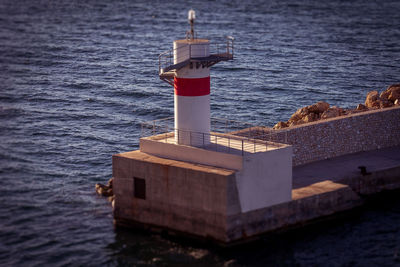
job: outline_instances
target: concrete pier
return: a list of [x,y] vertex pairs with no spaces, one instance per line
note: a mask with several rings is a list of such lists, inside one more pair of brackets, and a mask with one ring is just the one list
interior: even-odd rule
[[[400,146],[371,151],[356,153],[302,165],[293,168],[293,180],[292,201],[263,209],[230,217],[230,221],[236,219],[236,227],[230,228],[229,237],[233,240],[240,240],[263,233],[306,224],[311,221],[359,206],[363,204],[365,197],[387,190],[400,189]],[[368,174],[362,175],[358,166],[365,166]]]
[[[293,169],[293,181],[292,200],[268,207],[245,212],[241,212],[233,170],[161,158],[137,151],[115,155],[113,159],[114,188],[116,194],[114,215],[116,224],[129,227],[146,226],[152,229],[163,229],[173,232],[179,232],[205,238],[210,238],[223,243],[244,240],[268,232],[304,224],[316,219],[359,206],[363,203],[363,196],[387,190],[400,188],[400,146],[352,154],[299,166]],[[132,176],[125,171],[135,173],[140,176],[149,171],[154,178],[151,182],[154,192],[146,192],[146,196],[153,193],[159,197],[151,201],[134,197],[134,178],[120,178]],[[363,176],[358,168],[361,164],[366,167],[368,174]]]
[[363,204],[365,197],[387,190],[400,189],[400,106],[307,124],[290,128],[284,132],[278,131],[274,136],[287,143],[281,143],[224,134],[213,135],[216,139],[206,146],[200,147],[176,144],[172,132],[140,139],[140,150],[113,155],[114,192],[115,196],[114,211],[115,224],[119,226],[141,227],[209,239],[225,244],[248,240],[268,232],[300,226],[331,215],[354,208]]

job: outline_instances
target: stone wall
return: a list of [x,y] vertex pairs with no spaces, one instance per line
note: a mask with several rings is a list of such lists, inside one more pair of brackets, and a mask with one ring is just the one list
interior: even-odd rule
[[272,135],[267,138],[272,141],[293,145],[293,150],[294,154],[293,161],[294,166],[347,154],[378,149],[388,147],[400,145],[400,107],[395,107],[375,110],[328,119],[274,131]]

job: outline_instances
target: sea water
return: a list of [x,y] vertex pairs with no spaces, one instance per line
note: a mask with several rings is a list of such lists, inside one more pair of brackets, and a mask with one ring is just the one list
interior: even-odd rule
[[365,100],[366,93],[372,90],[383,91],[389,84],[400,82],[400,1],[316,1],[277,0],[263,1],[154,1],[0,0],[0,266],[133,265],[236,265],[240,266],[321,265],[400,265],[400,198],[394,194],[356,211],[338,221],[273,237],[266,237],[259,242],[239,248],[222,249],[135,231],[114,230],[111,204],[94,193],[94,184],[107,181],[111,176],[111,155],[138,149],[141,122],[173,116],[173,88],[158,78],[158,54],[172,48],[173,40],[184,38],[188,29],[187,12],[192,7],[196,12],[195,30],[198,37],[209,38],[212,43],[224,43],[227,34],[235,38],[234,60],[217,64],[211,70],[211,112],[213,117],[227,118],[264,126],[272,126],[279,121],[286,120],[300,107],[322,101],[345,108],[354,108]]

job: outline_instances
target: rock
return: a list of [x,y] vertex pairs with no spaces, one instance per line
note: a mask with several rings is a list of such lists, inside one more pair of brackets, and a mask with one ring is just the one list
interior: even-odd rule
[[387,89],[381,93],[379,97],[381,98],[379,99],[384,99],[388,100],[388,98],[390,94],[391,93],[387,90],[390,88]]
[[223,267],[226,267],[239,266],[239,265],[235,259],[233,259],[226,261],[223,265]]
[[288,121],[288,127],[296,126],[297,125],[301,124],[301,121],[291,121],[293,122]]
[[193,250],[193,251],[189,253],[189,255],[198,260],[199,259],[203,258],[209,254],[209,252],[208,251],[204,249],[205,250],[201,249],[197,249]]
[[357,111],[361,111],[368,110],[368,109],[365,105],[361,104],[358,104],[356,108]]
[[366,99],[364,104],[357,105],[356,109],[343,109],[335,106],[331,107],[327,102],[320,101],[312,105],[300,108],[293,114],[287,122],[278,122],[273,128],[275,130],[294,126],[319,120],[320,119],[325,119],[332,118],[344,115],[348,115],[361,112],[370,109],[376,109],[389,107],[395,105],[400,105],[400,84],[395,84],[390,86],[383,92],[379,95],[378,91],[372,91],[367,94]]
[[393,106],[393,102],[390,101],[385,99],[381,99],[379,102],[380,106],[380,108],[384,108]]
[[390,86],[385,90],[385,91],[381,93],[380,98],[382,99],[386,99],[392,102],[393,103],[398,99],[400,99],[400,84],[394,84]]
[[114,178],[112,177],[108,182],[107,184],[109,188],[113,188],[113,182]]
[[113,192],[112,188],[109,187],[109,186],[98,183],[98,184],[95,185],[95,189],[97,193],[98,194],[102,196],[108,197],[113,196]]
[[296,111],[291,117],[288,122],[290,125],[291,123],[300,121],[307,122],[314,121],[318,119],[320,114],[327,110],[328,109],[330,105],[328,103],[320,101],[312,105],[301,108]]
[[379,95],[378,91],[372,91],[368,93],[365,102],[365,106],[369,108],[380,107],[379,99]]
[[317,113],[322,113],[327,110],[330,106],[328,103],[321,101],[319,102],[318,102],[308,107],[308,109],[310,112]]
[[344,115],[344,110],[341,108],[339,108],[335,106],[333,107],[328,109],[324,112],[322,113],[321,118],[321,119],[325,119],[337,117],[342,115],[343,113]]
[[318,119],[318,116],[314,113],[309,113],[309,114],[304,117],[303,117],[301,121],[305,123],[313,122],[314,121]]
[[273,129],[280,129],[288,127],[288,124],[285,122],[280,121],[279,123],[278,121],[278,123],[274,125]]
[[369,109],[363,110],[349,109],[350,110],[345,110],[343,115],[349,115],[362,112],[363,111],[365,111]]
[[288,122],[290,123],[292,122],[296,122],[300,120],[304,117],[310,113],[309,108],[309,106],[305,107],[304,107],[297,110],[291,117]]

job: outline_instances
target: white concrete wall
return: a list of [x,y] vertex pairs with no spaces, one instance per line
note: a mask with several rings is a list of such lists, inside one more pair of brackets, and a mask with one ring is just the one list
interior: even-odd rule
[[191,56],[192,58],[197,57],[208,57],[210,53],[209,50],[209,42],[202,42],[200,43],[191,43]]
[[173,42],[174,56],[174,64],[176,64],[184,61],[190,58],[190,55],[192,58],[199,57],[207,57],[210,55],[210,51],[209,47],[210,43],[208,40],[202,39],[198,39],[194,40],[177,40]]
[[236,180],[239,196],[242,212],[246,212],[270,206],[289,201],[291,200],[292,182],[292,147],[290,146],[285,147],[270,151],[251,154],[245,154],[243,160],[243,169],[236,173]]
[[187,42],[176,41],[173,43],[174,55],[174,64],[175,64],[188,60],[190,57],[190,48]]
[[172,159],[201,164],[225,168],[233,170],[238,170],[242,169],[243,160],[241,156],[202,149],[183,145],[172,144],[166,143],[159,141],[152,140],[148,138],[140,138],[140,151],[146,153],[165,158]]
[[205,132],[204,139],[204,144],[210,144],[210,139],[209,135],[210,131],[210,95],[198,96],[194,97],[190,96],[181,96],[174,94],[174,124],[176,129],[179,129],[179,135],[176,130],[176,141],[180,144],[198,146],[203,145],[203,135],[200,134]]
[[178,78],[201,78],[210,76],[210,68],[205,67],[203,68],[200,64],[199,68],[196,68],[196,64],[195,62],[193,68],[190,68],[190,65],[185,66],[175,73],[175,76]]

